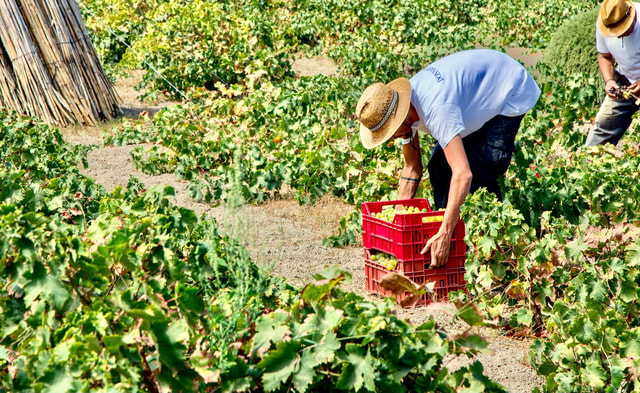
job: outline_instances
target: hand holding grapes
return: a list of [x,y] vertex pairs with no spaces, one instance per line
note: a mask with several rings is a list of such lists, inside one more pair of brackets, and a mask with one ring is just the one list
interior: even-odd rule
[[628,91],[632,96],[632,97],[636,97],[636,98],[640,96],[640,82],[634,82],[634,83],[626,87],[624,90]]
[[611,79],[606,82],[605,86],[606,92],[608,96],[615,100],[628,100],[635,99],[636,105],[640,105],[640,83],[636,82],[628,86],[624,86],[620,87],[614,80]]
[[605,91],[607,95],[611,98],[615,100],[621,99],[622,98],[620,86],[618,84],[615,80],[616,79],[608,79],[605,83]]

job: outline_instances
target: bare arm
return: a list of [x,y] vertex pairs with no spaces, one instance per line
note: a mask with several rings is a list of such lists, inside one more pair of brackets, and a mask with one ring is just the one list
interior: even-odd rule
[[400,178],[398,195],[399,199],[412,199],[415,195],[419,186],[422,177],[423,171],[422,161],[418,135],[420,133],[416,133],[411,143],[403,145],[403,153],[405,164]]
[[431,267],[437,267],[446,264],[449,255],[451,238],[453,234],[455,227],[460,217],[460,209],[465,200],[471,186],[472,175],[462,141],[461,137],[455,136],[444,149],[444,153],[448,163],[451,168],[452,174],[447,205],[443,221],[440,229],[436,235],[429,239],[421,253],[424,254],[430,250],[431,252]]
[[618,90],[619,86],[615,79],[615,69],[614,60],[611,54],[607,53],[598,53],[598,63],[601,74],[605,82],[605,92],[609,97],[613,99],[617,99],[616,95],[612,94],[609,90],[613,88]]

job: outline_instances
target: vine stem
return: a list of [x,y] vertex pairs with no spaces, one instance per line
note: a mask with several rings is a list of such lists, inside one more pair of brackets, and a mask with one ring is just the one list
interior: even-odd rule
[[67,272],[67,276],[69,280],[69,283],[78,296],[82,304],[86,306],[90,306],[91,305],[91,301],[87,298],[84,295],[80,290],[75,284],[75,280],[73,279],[76,277],[72,277],[70,272],[68,270]]
[[138,343],[135,344],[137,348],[140,356],[144,363],[144,369],[142,372],[143,380],[144,384],[148,389],[150,393],[160,393],[160,392],[154,378],[154,374],[149,365],[144,354],[142,349]]

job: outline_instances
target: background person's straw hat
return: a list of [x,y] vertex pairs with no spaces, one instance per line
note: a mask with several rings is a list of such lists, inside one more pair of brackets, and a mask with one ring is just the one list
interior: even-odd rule
[[599,12],[598,23],[600,29],[604,36],[617,37],[623,35],[631,26],[635,19],[636,10],[632,0],[604,0]]
[[407,116],[410,107],[411,93],[411,87],[408,79],[404,78],[398,78],[385,85],[382,83],[376,83],[366,88],[356,106],[356,116],[361,123],[360,130],[360,136],[363,146],[368,149],[373,148],[389,140],[401,125]]

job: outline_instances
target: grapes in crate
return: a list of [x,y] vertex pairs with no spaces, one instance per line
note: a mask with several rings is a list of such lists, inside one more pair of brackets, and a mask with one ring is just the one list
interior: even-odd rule
[[384,253],[378,253],[376,254],[371,255],[371,261],[375,262],[383,266],[388,270],[394,270],[397,264],[397,258],[391,255]]
[[377,213],[371,213],[372,217],[380,219],[387,222],[393,222],[394,218],[396,214],[403,214],[424,213],[428,211],[426,208],[421,209],[417,207],[411,206],[402,206],[398,207],[390,206],[384,206],[381,212]]
[[443,215],[437,215],[435,216],[427,216],[422,218],[422,222],[425,223],[438,222],[442,222],[444,217]]

